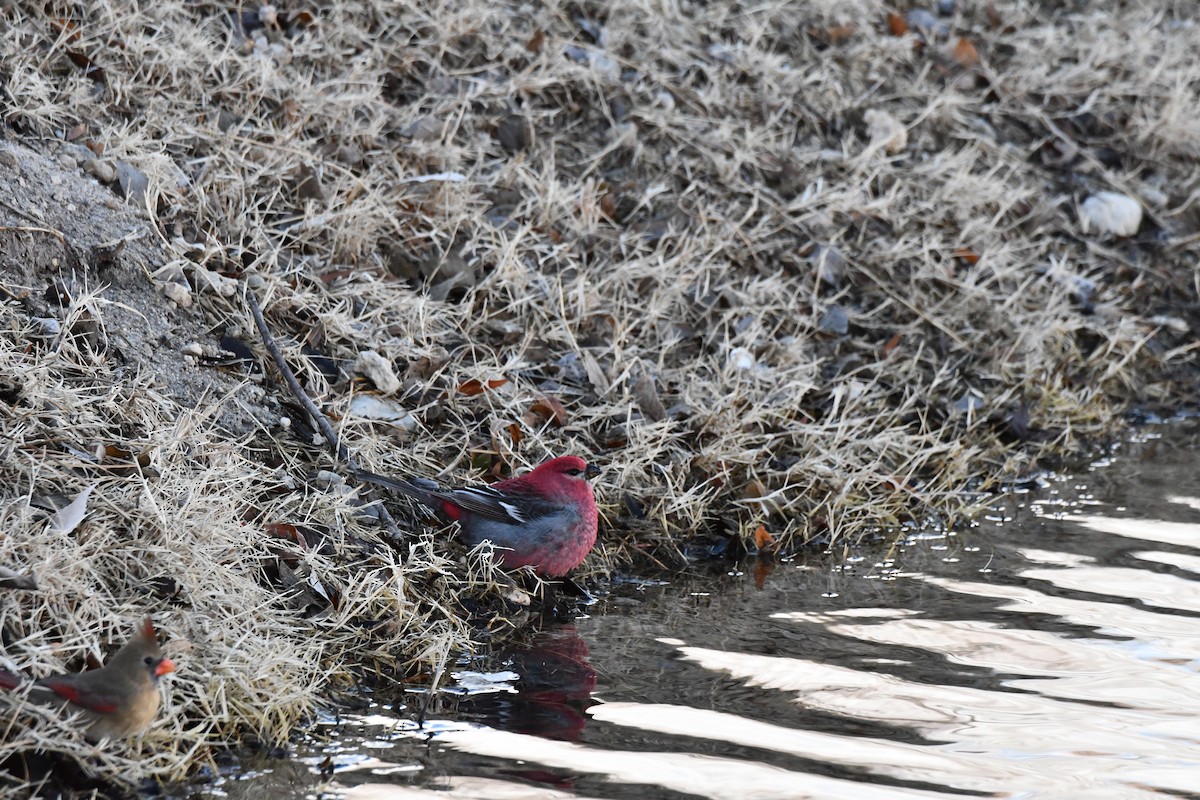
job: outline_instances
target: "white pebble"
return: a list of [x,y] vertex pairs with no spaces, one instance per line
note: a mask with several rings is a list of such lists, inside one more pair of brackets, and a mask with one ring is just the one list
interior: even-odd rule
[[756,364],[756,359],[753,353],[745,347],[738,347],[731,350],[728,355],[727,362],[731,368],[739,370],[749,370],[754,368]]
[[889,154],[895,155],[907,148],[907,128],[895,117],[886,111],[871,109],[864,114],[864,120],[867,125],[872,148],[882,148]]
[[396,375],[390,362],[376,351],[361,351],[355,360],[354,370],[368,378],[383,394],[391,394],[401,389],[401,383]]
[[191,292],[188,286],[173,282],[167,282],[159,285],[166,297],[178,306],[182,308],[187,308],[191,306],[192,302]]
[[1143,213],[1140,203],[1135,199],[1125,194],[1113,192],[1100,192],[1087,198],[1080,207],[1080,223],[1082,231],[1086,234],[1094,228],[1100,234],[1110,234],[1118,236],[1133,236],[1141,225]]

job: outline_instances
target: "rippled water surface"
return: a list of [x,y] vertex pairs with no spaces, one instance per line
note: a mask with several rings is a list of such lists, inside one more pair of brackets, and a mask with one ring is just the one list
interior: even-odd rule
[[1129,798],[1200,795],[1200,454],[1194,433],[1123,448],[1110,463],[998,498],[988,519],[947,535],[913,534],[887,558],[886,549],[783,563],[747,563],[736,573],[685,577],[663,584],[625,583],[577,620],[530,636],[526,647],[461,664],[454,692],[437,696],[424,731],[387,704],[325,724],[288,759],[241,765],[205,796],[251,797],[440,798],[889,798],[898,797]]

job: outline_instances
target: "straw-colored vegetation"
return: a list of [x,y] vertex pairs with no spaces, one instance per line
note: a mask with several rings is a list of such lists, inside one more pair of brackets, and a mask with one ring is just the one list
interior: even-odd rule
[[[368,670],[427,673],[468,642],[463,595],[497,597],[488,574],[469,585],[454,551],[397,510],[407,541],[397,548],[359,514],[352,491],[318,471],[336,468],[278,383],[276,373],[203,365],[226,335],[265,355],[240,291],[252,285],[291,365],[369,469],[465,479],[522,468],[551,454],[578,452],[606,468],[597,488],[608,530],[588,569],[681,563],[686,546],[727,540],[779,549],[890,536],[901,522],[953,519],[973,490],[1032,473],[1054,457],[1103,443],[1123,408],[1170,409],[1196,396],[1197,64],[1200,35],[1191,3],[1091,4],[1079,12],[1027,2],[960,3],[957,15],[919,17],[873,2],[372,3],[255,4],[83,0],[76,3],[8,2],[0,12],[4,153],[0,153],[0,565],[36,574],[41,591],[0,593],[5,664],[33,676],[59,670],[126,638],[142,613],[153,612],[178,667],[164,719],[139,746],[88,760],[107,780],[176,779],[238,736],[279,742],[316,708],[328,689]],[[1099,190],[1128,194],[1146,211],[1137,235],[1119,238],[1080,224],[1079,204]],[[403,419],[381,424],[353,401],[380,386],[348,376],[362,351],[380,353],[399,379],[385,400]],[[0,759],[40,741],[67,753],[81,749],[49,721],[5,735]],[[87,518],[67,534],[43,519],[93,484]],[[124,249],[105,261],[91,248],[125,237]]]

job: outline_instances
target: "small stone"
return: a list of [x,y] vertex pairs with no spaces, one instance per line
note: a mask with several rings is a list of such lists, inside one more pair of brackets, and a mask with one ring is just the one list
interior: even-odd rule
[[1140,227],[1143,215],[1143,209],[1137,200],[1125,194],[1105,191],[1097,193],[1087,198],[1080,207],[1080,223],[1083,233],[1088,234],[1094,229],[1102,235],[1109,234],[1121,237],[1134,236]]
[[813,251],[808,260],[817,267],[818,280],[822,283],[835,287],[841,284],[846,268],[846,260],[838,248],[819,244]]
[[197,342],[191,342],[181,348],[181,354],[197,357],[203,355],[203,347]]
[[401,132],[405,135],[417,141],[428,142],[436,142],[441,140],[444,126],[442,121],[431,117],[420,117]]
[[185,285],[173,282],[161,283],[161,289],[166,297],[178,306],[182,308],[187,308],[191,306],[192,300],[190,288]]
[[915,8],[908,11],[905,19],[909,28],[927,34],[935,29],[938,23],[937,19],[927,10],[919,8]]
[[404,432],[411,432],[416,430],[419,425],[418,421],[412,413],[394,403],[374,395],[364,394],[357,394],[349,405],[349,411],[351,415],[370,420],[389,423]]
[[61,324],[57,319],[51,318],[39,318],[31,319],[38,327],[37,335],[43,337],[50,337],[57,336],[61,330]]
[[339,161],[350,166],[356,166],[362,163],[364,159],[364,154],[362,148],[355,143],[347,143],[338,148],[336,156]]
[[330,470],[326,470],[322,469],[317,471],[312,480],[314,484],[327,489],[331,489],[345,484],[344,478],[339,474]]
[[908,136],[906,127],[896,118],[888,112],[876,109],[870,109],[864,115],[864,120],[867,124],[871,147],[884,149],[888,154],[895,155],[906,149]]
[[986,407],[986,402],[984,398],[974,394],[968,393],[968,394],[951,404],[950,408],[955,413],[959,415],[972,415]]
[[845,309],[838,305],[831,306],[822,314],[818,324],[818,329],[822,332],[837,335],[845,335],[848,331],[849,317]]
[[242,115],[233,112],[227,109],[222,109],[218,112],[217,119],[217,125],[219,130],[224,134],[242,123]]
[[501,120],[496,129],[495,137],[506,152],[515,153],[527,148],[532,140],[533,133],[529,122],[522,116],[515,114],[509,114]]
[[116,178],[120,194],[125,200],[144,207],[146,192],[149,186],[149,178],[143,172],[123,161],[118,161],[116,167]]
[[753,353],[745,347],[738,347],[731,350],[728,355],[727,360],[728,366],[736,370],[744,371],[752,369],[756,366],[757,361]]
[[391,362],[375,351],[366,350],[358,353],[354,366],[354,371],[366,377],[384,394],[391,394],[401,389],[401,383],[394,371]]
[[193,271],[196,279],[197,288],[213,292],[222,297],[233,297],[238,293],[239,285],[237,280],[224,276],[200,266],[196,266]]

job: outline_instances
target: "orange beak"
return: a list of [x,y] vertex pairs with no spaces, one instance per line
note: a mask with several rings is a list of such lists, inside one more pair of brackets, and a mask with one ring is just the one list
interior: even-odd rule
[[164,657],[155,669],[155,676],[159,677],[165,674],[175,672],[176,670],[176,665],[168,658]]

